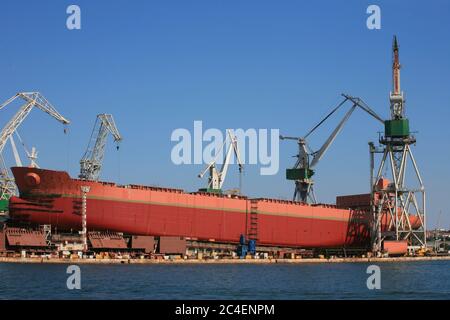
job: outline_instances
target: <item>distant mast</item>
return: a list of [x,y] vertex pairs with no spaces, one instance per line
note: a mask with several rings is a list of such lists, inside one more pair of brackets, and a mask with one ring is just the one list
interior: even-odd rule
[[392,91],[390,94],[391,119],[400,119],[404,118],[404,99],[403,92],[401,92],[400,81],[400,70],[401,66],[399,60],[399,49],[398,42],[396,36],[394,36],[393,43],[393,49],[392,47],[393,55],[392,73],[393,85]]

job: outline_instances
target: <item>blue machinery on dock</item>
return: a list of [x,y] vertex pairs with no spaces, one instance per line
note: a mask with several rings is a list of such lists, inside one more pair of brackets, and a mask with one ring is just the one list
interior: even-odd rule
[[248,253],[252,255],[256,255],[256,240],[249,240],[247,244],[247,242],[245,236],[241,234],[239,244],[237,248],[237,255],[242,259],[246,257]]

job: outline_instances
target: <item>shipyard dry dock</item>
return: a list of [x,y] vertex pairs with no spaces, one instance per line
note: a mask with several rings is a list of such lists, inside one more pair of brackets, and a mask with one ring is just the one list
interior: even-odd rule
[[[425,188],[411,148],[417,142],[410,130],[400,83],[399,45],[394,37],[392,71],[393,87],[389,96],[390,116],[386,121],[375,113],[362,99],[343,94],[344,100],[304,137],[279,137],[297,141],[299,149],[295,166],[286,170],[286,179],[294,181],[295,189],[293,201],[267,198],[250,198],[237,194],[226,194],[221,190],[226,171],[219,172],[214,161],[200,175],[210,171],[208,187],[195,192],[186,192],[180,189],[134,185],[119,185],[98,180],[108,131],[117,142],[122,139],[110,114],[98,114],[89,146],[80,163],[80,175],[75,179],[66,172],[40,168],[19,166],[11,168],[18,194],[5,192],[14,188],[2,188],[2,203],[8,202],[9,220],[1,229],[0,250],[2,255],[25,258],[31,255],[49,255],[56,259],[80,256],[98,259],[120,259],[125,255],[131,258],[162,260],[175,256],[188,259],[248,257],[263,259],[400,255],[424,255],[428,253],[427,247]],[[362,109],[384,126],[384,135],[380,136],[378,146],[370,142],[371,189],[369,193],[336,197],[336,205],[316,203],[313,189],[315,168],[355,109]],[[22,109],[1,133],[8,139],[23,119],[22,113],[28,113],[36,105],[62,122],[69,123],[38,93],[19,93],[0,107],[21,96],[26,102]],[[346,102],[351,102],[352,106],[321,148],[315,152],[310,151],[306,138]],[[234,152],[241,168],[236,139],[228,130],[230,140],[225,165],[229,162],[230,155]],[[406,184],[407,168],[416,176],[419,187],[411,187]],[[376,171],[377,156],[380,161]],[[387,171],[391,176],[382,176]]]

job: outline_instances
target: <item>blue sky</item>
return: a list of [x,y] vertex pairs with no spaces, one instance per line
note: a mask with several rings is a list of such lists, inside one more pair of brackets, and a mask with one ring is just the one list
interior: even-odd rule
[[[428,192],[429,225],[436,226],[441,211],[440,227],[450,227],[450,212],[448,182],[450,178],[449,118],[450,114],[450,81],[449,2],[444,0],[427,2],[417,1],[163,1],[2,1],[0,8],[1,55],[0,64],[0,100],[4,101],[18,91],[41,91],[72,123],[66,136],[60,124],[36,109],[19,130],[25,142],[38,148],[40,165],[47,168],[68,170],[73,177],[79,173],[79,160],[85,149],[97,113],[113,113],[124,139],[118,152],[109,140],[102,178],[122,183],[154,184],[182,188],[191,191],[203,186],[205,181],[197,178],[201,165],[174,166],[170,158],[170,134],[176,128],[193,129],[193,120],[202,120],[206,128],[279,128],[282,134],[302,135],[339,101],[341,91],[360,96],[383,117],[389,117],[388,97],[391,86],[391,41],[394,34],[399,37],[402,68],[402,87],[406,95],[406,111],[419,141],[414,149]],[[319,201],[333,203],[336,195],[368,192],[369,169],[367,141],[378,139],[379,124],[358,110],[317,168],[316,190]],[[243,185],[245,193],[254,196],[291,198],[294,186],[284,179],[284,169],[293,165],[296,146],[294,142],[280,142],[280,173],[274,176],[260,176],[258,166],[246,166]],[[66,27],[66,7],[74,3],[81,7],[82,29],[69,31]],[[381,30],[368,30],[366,9],[371,3],[381,6]],[[311,146],[317,150],[337,123],[337,117],[310,139]],[[237,187],[237,170],[232,166],[226,188]],[[0,125],[4,125],[18,108],[13,106],[2,112]],[[13,163],[7,147],[5,157]]]

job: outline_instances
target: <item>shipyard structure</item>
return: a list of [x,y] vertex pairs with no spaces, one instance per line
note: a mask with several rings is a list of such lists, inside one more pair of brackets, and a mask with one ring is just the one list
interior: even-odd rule
[[[299,150],[295,166],[286,170],[286,178],[295,182],[293,201],[268,198],[249,198],[237,192],[227,193],[221,191],[230,157],[234,151],[241,172],[242,168],[235,138],[229,133],[230,144],[222,171],[217,170],[214,161],[199,175],[210,174],[208,187],[195,192],[188,192],[178,189],[137,185],[123,185],[98,181],[108,132],[118,141],[122,139],[110,114],[98,115],[88,148],[80,163],[80,176],[72,179],[67,172],[39,168],[35,165],[12,167],[11,171],[13,176],[3,180],[2,201],[8,205],[8,220],[0,229],[0,251],[47,252],[58,248],[63,252],[124,253],[151,256],[174,254],[182,256],[220,255],[237,257],[258,256],[306,256],[328,254],[382,254],[401,255],[426,249],[425,189],[411,147],[417,141],[410,133],[408,120],[405,113],[403,93],[400,89],[399,45],[395,37],[393,45],[393,89],[390,95],[390,120],[384,120],[359,98],[343,94],[344,100],[323,120],[303,137],[279,137],[298,141]],[[384,135],[380,136],[379,145],[370,143],[371,189],[369,193],[336,197],[336,204],[330,205],[317,203],[313,189],[315,168],[339,133],[354,110],[360,108],[384,125]],[[322,147],[316,153],[310,150],[307,139],[310,134],[347,101],[353,105]],[[26,113],[35,105],[64,123],[69,123],[37,93],[22,94],[17,97],[25,98]],[[1,136],[6,142],[21,122],[14,118]],[[418,181],[418,186],[410,187],[405,183],[410,169]],[[24,117],[19,110],[18,117],[23,121]],[[377,160],[380,166],[375,170]],[[382,175],[388,171],[390,176]]]

